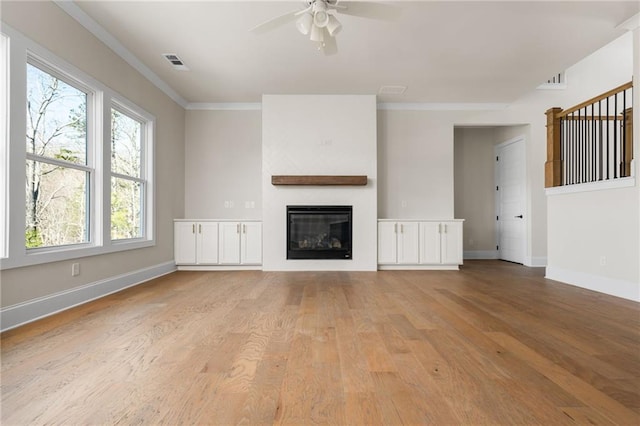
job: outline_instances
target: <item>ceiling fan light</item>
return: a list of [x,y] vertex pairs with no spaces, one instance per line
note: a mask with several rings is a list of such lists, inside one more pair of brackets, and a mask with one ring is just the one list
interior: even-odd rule
[[339,33],[342,27],[341,23],[333,15],[329,15],[329,18],[328,23],[326,29],[327,27],[328,32],[332,37]]
[[316,12],[315,11],[313,20],[315,25],[322,28],[326,26],[327,26],[330,20],[330,15],[324,10],[320,10]]
[[297,28],[302,34],[307,35],[309,34],[313,25],[313,17],[311,13],[304,13],[296,22],[296,26]]
[[311,28],[310,35],[310,40],[312,41],[319,42],[323,42],[324,40],[324,29],[315,25],[314,24]]

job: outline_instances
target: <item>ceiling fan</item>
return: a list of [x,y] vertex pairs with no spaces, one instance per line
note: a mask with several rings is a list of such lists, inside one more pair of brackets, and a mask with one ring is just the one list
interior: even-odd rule
[[302,35],[308,35],[311,41],[317,43],[318,49],[326,55],[331,55],[337,53],[337,46],[335,36],[342,30],[342,25],[335,14],[342,14],[382,20],[394,20],[399,14],[400,8],[389,4],[374,2],[354,2],[335,0],[303,0],[305,6],[301,9],[291,11],[271,19],[249,30],[257,34],[261,34],[281,26],[291,21],[296,20],[295,26]]

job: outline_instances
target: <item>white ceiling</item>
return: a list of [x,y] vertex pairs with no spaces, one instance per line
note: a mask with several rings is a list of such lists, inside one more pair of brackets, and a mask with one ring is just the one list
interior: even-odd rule
[[[397,19],[389,21],[337,15],[344,27],[337,37],[339,52],[334,56],[323,56],[309,39],[298,32],[293,21],[264,34],[257,35],[247,30],[269,19],[305,5],[302,1],[94,1],[76,1],[77,5],[189,103],[260,102],[262,94],[376,94],[381,85],[401,85],[409,87],[404,94],[378,96],[381,102],[457,103],[508,103],[622,34],[626,31],[616,26],[640,11],[640,2],[595,1],[501,1],[495,2],[473,1],[398,1],[391,4],[401,11]],[[162,58],[162,53],[176,53],[191,71],[176,71]]]

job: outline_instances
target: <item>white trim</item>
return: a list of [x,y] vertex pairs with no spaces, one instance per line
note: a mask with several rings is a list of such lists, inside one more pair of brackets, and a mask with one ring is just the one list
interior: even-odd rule
[[229,103],[191,103],[187,104],[185,108],[188,110],[261,110],[263,105],[259,102],[253,103],[227,102]]
[[620,24],[616,26],[616,29],[622,28],[628,30],[628,31],[632,31],[638,28],[640,28],[640,13],[636,14]]
[[532,256],[525,256],[524,265],[524,266],[531,267],[545,267],[547,264],[547,257],[545,256],[534,257]]
[[[377,110],[410,110],[433,111],[469,111],[492,110],[503,110],[509,105],[505,103],[377,103]],[[223,103],[188,103],[184,108],[188,110],[262,110],[262,103],[258,102],[254,103],[230,102],[225,102]]]
[[69,309],[153,279],[174,272],[176,269],[174,261],[164,263],[109,278],[84,285],[68,290],[45,296],[0,309],[0,317],[1,331],[5,331]]
[[377,103],[377,110],[408,110],[431,111],[474,111],[497,110],[504,110],[510,105],[506,103]]
[[581,272],[551,266],[547,266],[545,278],[561,282],[583,288],[618,297],[638,302],[640,302],[640,283],[589,274]]
[[473,250],[469,251],[463,251],[463,259],[467,260],[480,259],[484,260],[487,259],[499,259],[499,252],[496,250]]
[[188,102],[140,60],[103,27],[94,20],[72,1],[66,0],[52,0],[55,4],[95,36],[103,43],[146,78],[154,85],[177,103],[184,108],[187,106]]
[[626,177],[624,178],[620,178],[601,181],[577,184],[567,185],[562,186],[545,188],[545,192],[547,196],[550,196],[566,194],[604,190],[621,188],[632,187],[636,185],[635,178],[633,177]]
[[535,88],[538,90],[564,90],[568,87],[566,83],[544,83]]
[[419,265],[397,264],[378,264],[378,270],[459,270],[459,265]]

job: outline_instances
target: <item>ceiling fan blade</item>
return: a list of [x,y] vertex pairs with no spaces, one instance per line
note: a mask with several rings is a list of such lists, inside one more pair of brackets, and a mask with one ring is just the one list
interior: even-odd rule
[[263,34],[267,32],[277,28],[295,19],[299,13],[301,9],[297,9],[271,19],[256,26],[250,29],[249,31],[255,34]]
[[336,37],[330,36],[325,28],[324,41],[324,45],[320,48],[325,56],[331,56],[337,54],[338,52]]
[[401,7],[393,4],[377,2],[366,2],[340,1],[333,6],[333,9],[340,14],[380,20],[391,21],[396,20],[400,15],[402,11]]

